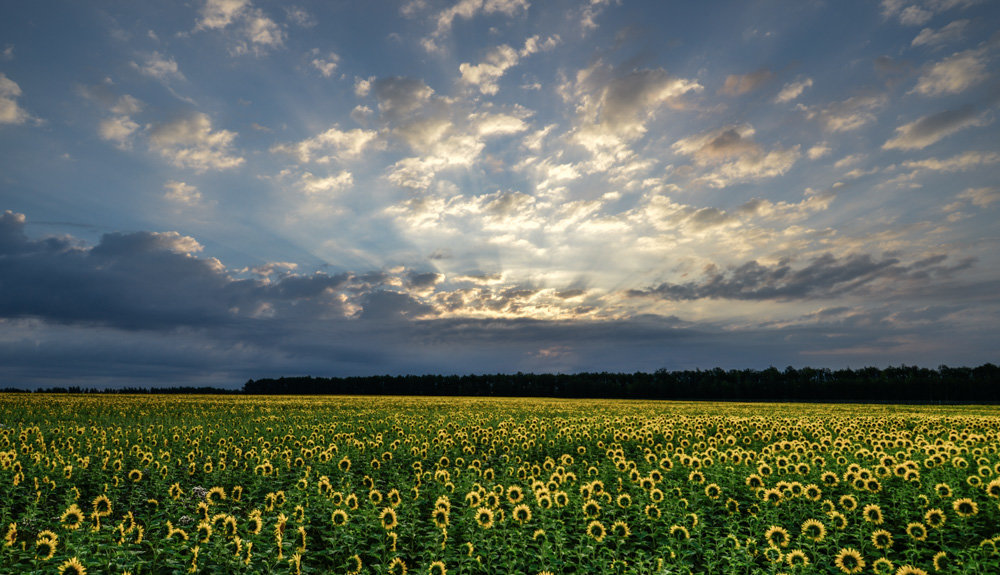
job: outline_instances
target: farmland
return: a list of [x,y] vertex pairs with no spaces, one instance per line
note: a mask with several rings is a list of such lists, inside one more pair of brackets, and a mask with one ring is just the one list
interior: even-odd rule
[[4,573],[483,573],[776,573],[1000,573],[1000,408],[979,406],[924,407],[876,405],[743,404],[533,399],[364,397],[118,396],[0,394],[0,570]]

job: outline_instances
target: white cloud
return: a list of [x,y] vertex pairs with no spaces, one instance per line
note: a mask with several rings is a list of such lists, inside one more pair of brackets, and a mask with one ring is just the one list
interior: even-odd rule
[[150,148],[158,152],[177,167],[194,169],[197,173],[212,169],[217,170],[232,169],[242,164],[245,159],[232,153],[232,143],[237,134],[227,130],[213,131],[209,117],[202,112],[164,124],[150,127]]
[[374,131],[355,129],[346,131],[340,130],[337,124],[324,132],[296,143],[290,144],[280,144],[271,148],[272,152],[291,154],[302,164],[312,162],[323,164],[333,161],[344,161],[358,158],[366,148],[379,145],[377,139],[378,133]]
[[938,30],[934,30],[930,28],[924,28],[920,32],[911,42],[911,46],[936,46],[961,40],[970,21],[968,20],[959,20],[952,22]]
[[206,0],[206,1],[200,12],[202,17],[197,24],[197,29],[216,29],[225,28],[244,12],[250,5],[250,0]]
[[982,187],[980,188],[969,188],[958,194],[957,198],[968,200],[978,207],[985,208],[996,202],[1000,202],[1000,189],[993,187]]
[[966,106],[958,109],[945,111],[920,118],[914,121],[896,128],[896,136],[885,142],[882,149],[900,149],[905,150],[922,149],[935,143],[940,140],[965,128],[975,126],[982,126],[988,124],[991,120],[988,114],[979,112],[971,106]]
[[165,191],[164,196],[165,199],[175,204],[187,207],[194,207],[199,205],[202,199],[202,195],[195,186],[187,184],[184,182],[171,180],[164,184]]
[[30,115],[18,104],[17,99],[22,95],[22,91],[17,83],[10,79],[4,74],[0,72],[0,125],[5,124],[22,124],[30,118]]
[[233,25],[236,29],[236,40],[231,49],[232,54],[239,55],[251,53],[259,56],[272,49],[284,46],[285,31],[261,10],[252,6],[250,0],[206,0],[201,12],[201,18],[197,22],[195,30],[221,30]]
[[356,77],[354,87],[355,95],[359,97],[367,97],[371,90],[375,77],[364,78]]
[[99,124],[98,131],[99,135],[102,139],[115,142],[118,147],[123,148],[128,148],[130,137],[141,127],[128,116],[115,116],[115,117],[104,119]]
[[864,95],[860,96],[854,96],[842,101],[830,103],[825,106],[806,106],[798,103],[797,108],[806,114],[807,119],[818,119],[827,131],[834,132],[843,132],[857,129],[876,120],[875,112],[884,107],[889,99],[884,95]]
[[309,172],[305,172],[300,179],[300,188],[307,194],[311,195],[335,193],[350,188],[353,184],[353,176],[349,171],[343,170],[337,174],[324,177],[318,177]]
[[0,59],[7,61],[13,60],[14,56],[14,45],[10,44],[6,45],[2,52],[0,52]]
[[925,96],[937,96],[945,94],[957,94],[981,82],[988,76],[987,67],[988,57],[983,49],[976,49],[957,53],[930,66],[918,80],[916,85],[911,92],[915,92]]
[[593,156],[595,170],[607,169],[616,161],[624,159],[628,154],[626,144],[644,136],[648,124],[662,107],[682,107],[682,97],[687,94],[700,92],[704,89],[697,81],[672,76],[662,69],[634,69],[621,76],[600,60],[578,72],[574,83],[562,88],[563,96],[575,102],[578,126],[572,132],[572,141],[586,148]]
[[671,146],[675,153],[691,157],[697,166],[712,168],[703,172],[696,180],[720,188],[741,181],[776,177],[785,173],[791,168],[801,155],[798,146],[790,148],[776,148],[770,151],[765,150],[753,140],[754,130],[748,123],[721,128],[679,140]]
[[906,169],[921,169],[933,171],[951,172],[964,171],[987,165],[1000,163],[1000,153],[990,152],[968,151],[942,160],[934,157],[916,161],[907,161],[902,164]]
[[823,157],[829,154],[832,150],[826,142],[821,143],[810,147],[807,151],[807,155],[811,160],[815,160]]
[[557,36],[551,36],[542,42],[537,35],[527,38],[520,52],[505,44],[496,47],[487,54],[483,62],[477,65],[466,63],[460,64],[459,69],[464,82],[478,87],[483,94],[490,95],[496,94],[499,88],[497,83],[507,70],[517,65],[521,59],[543,50],[547,50],[556,46],[561,39]]
[[463,81],[478,87],[483,94],[490,95],[496,94],[499,89],[497,82],[509,68],[517,65],[519,58],[517,51],[507,45],[502,45],[495,48],[488,54],[483,62],[477,65],[472,65],[468,63],[462,63],[459,68]]
[[185,80],[184,76],[180,71],[176,61],[172,58],[155,51],[147,56],[141,64],[132,61],[131,66],[142,74],[156,79],[162,82],[167,83],[173,80]]
[[469,20],[481,13],[487,15],[500,13],[510,17],[520,12],[526,12],[531,3],[527,0],[461,0],[455,4],[439,13],[435,20],[437,24],[435,31],[429,36],[423,39],[421,43],[425,50],[432,52],[441,50],[438,41],[449,34],[456,18],[460,18],[464,20]]
[[775,98],[775,101],[779,103],[784,103],[792,101],[798,98],[805,90],[813,85],[813,81],[810,77],[805,79],[786,84],[781,90]]
[[320,71],[323,76],[328,78],[332,76],[339,63],[340,57],[336,54],[332,52],[325,58],[318,56],[318,50],[314,50],[313,54],[317,56],[310,61],[313,67]]
[[887,18],[895,17],[902,25],[915,26],[925,24],[936,14],[955,8],[965,8],[979,3],[983,0],[882,0],[881,4],[883,16]]

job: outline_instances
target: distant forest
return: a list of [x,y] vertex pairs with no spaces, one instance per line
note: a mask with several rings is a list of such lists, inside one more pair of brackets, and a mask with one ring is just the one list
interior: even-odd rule
[[309,376],[248,380],[240,390],[200,387],[98,389],[50,388],[36,392],[89,393],[197,393],[261,395],[376,395],[477,396],[698,400],[840,402],[935,403],[1000,403],[1000,367],[988,363],[978,367],[941,367],[932,369],[910,366],[832,370],[807,368],[725,370],[721,369],[620,373],[452,375],[420,375],[317,378]]

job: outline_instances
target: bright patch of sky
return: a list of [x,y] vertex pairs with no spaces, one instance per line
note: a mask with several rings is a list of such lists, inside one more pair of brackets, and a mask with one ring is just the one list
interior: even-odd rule
[[238,383],[247,377],[309,372],[318,375],[424,372],[651,370],[656,368],[977,364],[997,360],[995,326],[1000,318],[1000,144],[999,123],[1000,5],[984,0],[682,2],[489,0],[374,2],[195,0],[188,3],[19,2],[0,8],[0,366],[0,384],[38,385],[69,380]]

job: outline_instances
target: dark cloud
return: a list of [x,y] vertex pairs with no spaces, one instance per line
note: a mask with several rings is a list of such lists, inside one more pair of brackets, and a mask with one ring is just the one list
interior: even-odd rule
[[877,259],[868,254],[855,254],[838,259],[829,253],[813,259],[803,267],[796,269],[786,260],[771,266],[762,265],[754,260],[724,271],[713,265],[706,268],[703,280],[683,283],[665,283],[649,289],[628,291],[629,295],[636,297],[651,296],[675,301],[703,299],[766,300],[786,300],[831,298],[843,295],[868,293],[888,282],[919,281],[934,278],[946,278],[955,272],[971,267],[976,260],[967,257],[953,266],[942,265],[947,256],[937,255],[926,258],[909,265],[903,265],[899,259],[891,257]]
[[945,137],[966,127],[980,125],[984,122],[980,112],[973,105],[966,105],[956,109],[948,110],[923,117],[913,122],[901,126],[896,129],[897,135],[884,144],[883,149],[921,149],[935,143]]
[[745,94],[757,89],[771,80],[774,76],[773,72],[766,68],[762,68],[751,73],[739,75],[730,75],[726,77],[723,87],[720,89],[720,93],[732,96],[737,96]]

